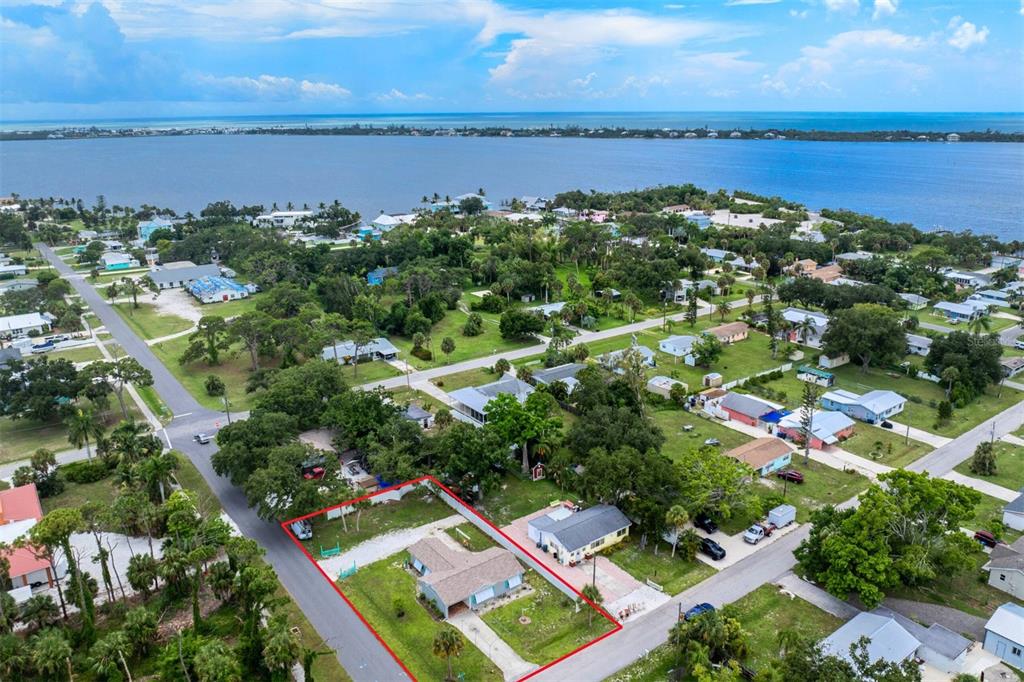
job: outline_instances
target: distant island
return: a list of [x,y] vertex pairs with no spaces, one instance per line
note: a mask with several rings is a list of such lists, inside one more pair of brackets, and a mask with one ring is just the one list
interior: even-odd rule
[[708,139],[731,140],[742,139],[852,142],[1024,142],[1024,132],[976,131],[929,132],[906,130],[850,131],[810,130],[769,128],[765,129],[653,128],[556,126],[536,127],[437,127],[402,125],[374,125],[353,124],[344,126],[206,126],[184,127],[122,127],[112,128],[88,126],[0,132],[0,141],[111,138],[201,135],[304,135],[327,136],[420,136],[533,138],[551,137],[611,139]]

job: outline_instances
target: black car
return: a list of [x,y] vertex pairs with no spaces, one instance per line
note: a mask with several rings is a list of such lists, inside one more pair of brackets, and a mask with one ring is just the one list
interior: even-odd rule
[[726,556],[726,552],[724,548],[716,542],[708,538],[703,538],[700,547],[700,552],[710,557],[714,560],[721,560]]
[[718,529],[717,525],[706,513],[701,513],[694,518],[693,523],[695,527],[704,531],[709,534],[714,534]]

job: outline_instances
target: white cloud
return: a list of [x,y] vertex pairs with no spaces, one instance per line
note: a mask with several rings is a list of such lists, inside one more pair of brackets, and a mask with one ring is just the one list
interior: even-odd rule
[[595,72],[590,72],[585,77],[572,79],[569,83],[570,87],[577,88],[584,88],[588,87],[597,75]]
[[780,0],[727,0],[725,4],[727,6],[735,6],[758,5],[776,4],[782,1]]
[[986,26],[978,29],[976,25],[970,22],[964,20],[959,16],[955,16],[949,22],[948,27],[952,32],[951,37],[947,40],[948,44],[961,51],[965,51],[975,45],[980,45],[985,43],[989,34],[989,30]]
[[809,14],[809,10],[805,9],[806,10],[799,11],[795,9],[789,9],[789,16],[794,18],[803,19],[807,18]]
[[828,11],[833,12],[850,13],[854,13],[858,12],[860,7],[859,0],[824,0],[824,3]]
[[875,20],[885,17],[894,15],[898,8],[899,0],[874,0],[874,11],[872,17]]
[[404,102],[413,101],[425,101],[433,99],[431,96],[424,93],[407,94],[396,88],[392,88],[390,91],[376,95],[374,99],[381,102],[400,101]]
[[288,77],[279,77],[265,74],[254,77],[244,76],[228,76],[220,77],[207,74],[199,74],[195,79],[197,85],[209,95],[218,98],[240,100],[280,101],[295,100],[334,100],[347,99],[352,93],[338,84],[305,80],[298,80]]

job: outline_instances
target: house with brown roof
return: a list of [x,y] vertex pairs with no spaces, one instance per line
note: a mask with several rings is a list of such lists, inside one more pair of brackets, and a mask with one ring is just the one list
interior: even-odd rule
[[462,605],[474,610],[490,600],[520,586],[523,581],[523,568],[511,553],[499,547],[492,547],[480,552],[472,552],[450,545],[439,539],[430,537],[419,540],[408,548],[411,567],[420,575],[417,581],[418,591],[435,605],[446,619],[453,609]]
[[810,272],[816,270],[818,265],[817,262],[812,259],[802,259],[796,261],[785,270],[786,273],[793,275],[805,275]]
[[819,280],[825,283],[829,283],[839,279],[843,273],[842,267],[837,264],[823,266],[813,270],[800,273],[804,276]]
[[726,455],[749,465],[762,476],[766,476],[789,465],[792,457],[792,451],[789,445],[780,438],[772,437],[761,437],[726,452]]
[[707,329],[704,333],[715,336],[722,344],[730,344],[747,339],[749,334],[749,325],[741,321],[735,321]]

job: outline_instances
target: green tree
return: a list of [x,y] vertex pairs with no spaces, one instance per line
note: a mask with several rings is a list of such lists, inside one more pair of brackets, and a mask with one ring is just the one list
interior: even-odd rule
[[230,347],[229,328],[223,317],[208,315],[202,317],[197,324],[196,330],[188,338],[189,344],[179,359],[179,363],[183,365],[192,363],[202,359],[210,366],[219,364],[221,352],[225,351]]
[[238,659],[225,643],[217,640],[210,640],[203,644],[197,649],[193,664],[199,682],[242,682],[242,667]]
[[809,455],[810,445],[813,435],[813,424],[819,392],[819,388],[816,384],[804,381],[800,407],[800,415],[801,435],[804,452],[804,465],[806,466],[809,462]]
[[711,334],[706,334],[701,336],[693,346],[692,352],[697,365],[705,368],[709,367],[719,359],[724,351],[724,347],[717,337]]
[[498,395],[487,404],[487,428],[495,432],[507,446],[517,445],[522,451],[522,472],[527,475],[530,471],[529,448],[531,441],[540,439],[561,428],[561,420],[553,416],[553,398],[541,392],[534,392],[521,404],[514,395],[505,393]]
[[992,442],[986,441],[982,441],[976,448],[970,461],[969,468],[972,473],[984,476],[993,476],[997,474],[997,465],[995,453]]
[[473,312],[475,313],[470,313],[462,329],[462,336],[473,337],[481,335],[483,332],[483,320],[480,314]]
[[127,277],[121,279],[120,292],[124,295],[131,297],[132,301],[132,305],[130,309],[136,309],[139,307],[138,300],[138,295],[144,291],[143,287],[134,279]]
[[144,606],[138,606],[126,612],[122,628],[131,643],[133,652],[142,655],[146,655],[156,641],[158,633],[158,621],[155,613]]
[[301,652],[301,645],[298,635],[293,633],[284,614],[275,614],[268,620],[264,636],[263,661],[273,677],[281,680],[290,679],[290,669],[299,659]]
[[69,680],[73,679],[71,658],[74,651],[61,630],[54,629],[48,629],[39,633],[32,642],[31,658],[34,669],[46,679],[57,679],[58,673],[63,669],[67,671]]
[[[583,586],[581,592],[584,597],[594,604],[599,606],[604,602],[604,598],[602,594],[595,584],[588,583]],[[587,605],[588,613],[588,627],[592,627],[593,619],[596,609]]]
[[502,338],[516,340],[528,338],[543,331],[544,327],[544,319],[539,315],[513,308],[505,311],[501,316],[499,322],[499,331]]
[[444,337],[441,343],[441,351],[445,354],[446,358],[446,364],[450,359],[450,355],[456,350],[456,346],[454,340],[450,337]]
[[866,372],[871,364],[893,362],[903,357],[906,351],[905,336],[899,322],[898,314],[886,306],[870,303],[858,303],[851,308],[838,310],[834,313],[822,338],[824,352],[831,357],[845,353],[861,362],[861,372]]
[[689,514],[683,506],[679,505],[674,505],[667,511],[665,521],[666,525],[672,533],[673,537],[672,548],[672,557],[674,557],[680,537],[684,530],[690,519]]
[[460,633],[448,625],[444,625],[436,634],[432,646],[432,650],[434,655],[445,660],[447,665],[447,670],[446,681],[450,681],[454,680],[452,669],[451,657],[460,655],[464,648],[464,641]]
[[731,311],[731,307],[728,302],[723,299],[717,303],[715,308],[716,312],[720,317],[720,321],[724,322],[725,317],[728,316]]
[[127,666],[126,655],[131,656],[132,644],[127,635],[121,630],[114,630],[93,644],[89,652],[89,669],[102,679],[119,679],[122,666],[130,679],[130,671]]
[[91,443],[101,439],[104,433],[102,422],[90,406],[77,406],[65,419],[65,425],[67,429],[69,442],[76,447],[86,447],[88,459],[92,460],[92,452]]
[[207,394],[212,397],[217,397],[225,395],[226,387],[223,380],[217,375],[211,374],[206,377],[204,383],[204,387]]
[[229,324],[229,337],[232,342],[239,341],[250,354],[251,371],[255,372],[259,370],[259,360],[260,354],[266,352],[273,339],[273,318],[259,310],[253,310],[245,313],[232,320]]
[[20,619],[33,625],[35,629],[40,630],[53,624],[60,616],[59,608],[50,595],[40,594],[31,597],[21,605],[20,614]]

